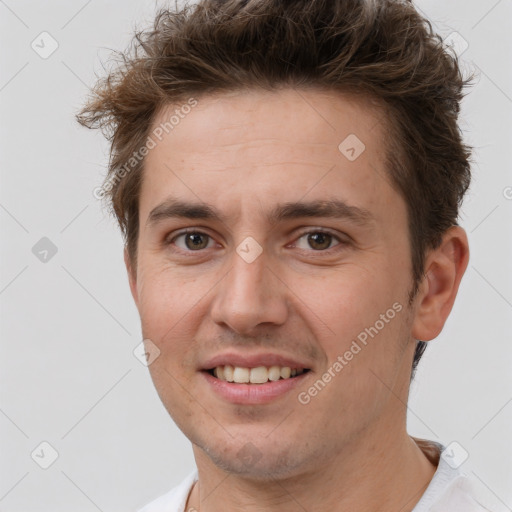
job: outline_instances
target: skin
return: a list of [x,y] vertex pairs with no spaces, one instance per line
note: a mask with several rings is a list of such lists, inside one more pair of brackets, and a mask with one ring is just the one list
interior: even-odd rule
[[[124,251],[132,293],[141,318],[143,335],[158,347],[161,355],[149,366],[153,382],[166,409],[192,443],[199,476],[186,505],[202,511],[319,510],[411,511],[436,470],[406,431],[406,409],[415,339],[430,340],[438,336],[451,309],[468,260],[468,242],[462,227],[448,229],[439,248],[427,254],[424,278],[412,306],[407,301],[413,284],[406,204],[387,177],[384,157],[387,129],[375,104],[362,98],[326,91],[284,89],[271,92],[249,91],[201,97],[196,107],[147,155],[140,199],[140,229],[136,269]],[[298,388],[267,404],[236,406],[215,394],[200,371],[206,359],[228,349],[251,354],[270,352],[302,358],[310,370]],[[372,219],[362,224],[345,218],[301,217],[270,223],[266,216],[278,203],[338,199],[368,212]],[[357,335],[372,325],[397,302],[404,308],[305,406],[297,400],[297,393],[308,390],[350,347]],[[169,197],[212,206],[223,216],[222,221],[174,217],[148,224],[149,213]],[[349,161],[337,147],[350,134],[356,134],[366,148],[355,161]],[[235,250],[250,235],[261,245],[262,253],[249,264]],[[184,227],[203,234],[201,250],[185,244],[185,237],[175,238]],[[306,233],[325,229],[334,236],[318,248]],[[154,127],[167,119],[174,111],[172,106],[159,112]],[[238,454],[241,449],[250,450],[249,461]]]

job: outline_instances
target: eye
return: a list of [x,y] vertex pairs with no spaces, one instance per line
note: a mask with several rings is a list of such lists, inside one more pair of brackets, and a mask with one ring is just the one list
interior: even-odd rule
[[174,243],[177,247],[185,251],[196,251],[214,246],[214,240],[208,235],[204,233],[196,231],[189,231],[179,234],[170,240],[169,240],[168,244]]
[[337,237],[332,234],[325,231],[317,230],[313,231],[309,231],[301,235],[294,244],[297,248],[307,250],[312,249],[316,251],[324,251],[340,244],[342,242]]

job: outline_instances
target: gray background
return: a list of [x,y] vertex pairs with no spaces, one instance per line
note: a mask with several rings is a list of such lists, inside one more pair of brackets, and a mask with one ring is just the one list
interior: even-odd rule
[[[2,231],[0,286],[1,327],[0,464],[0,511],[132,511],[169,489],[195,467],[188,441],[172,423],[156,395],[147,370],[131,353],[141,340],[138,314],[130,295],[122,257],[122,241],[114,223],[91,193],[101,182],[107,163],[107,145],[100,134],[78,127],[73,118],[110,49],[123,49],[128,44],[134,25],[145,25],[155,10],[155,2],[128,0],[56,1],[0,0],[0,168],[1,172],[0,219]],[[496,511],[512,510],[512,381],[511,376],[512,358],[512,176],[509,153],[512,141],[512,40],[508,32],[512,18],[512,0],[421,1],[417,4],[444,38],[456,30],[470,45],[461,56],[466,65],[480,69],[479,81],[464,101],[461,123],[467,142],[475,146],[472,189],[462,210],[461,222],[470,237],[471,261],[453,312],[441,336],[429,345],[411,391],[409,433],[448,444],[455,440],[470,455],[462,468],[473,475],[490,494]],[[45,60],[30,45],[46,30],[60,47]],[[46,236],[59,251],[42,262],[31,249]],[[50,461],[51,450],[42,443],[46,440],[59,454],[48,470],[39,466]],[[52,41],[45,39],[45,52]]]

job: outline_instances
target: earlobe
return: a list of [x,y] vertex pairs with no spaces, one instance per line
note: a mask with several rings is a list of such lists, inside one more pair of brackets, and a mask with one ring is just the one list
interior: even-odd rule
[[416,339],[424,341],[431,340],[439,335],[453,306],[462,277],[467,267],[469,259],[469,248],[467,236],[463,228],[455,226],[446,231],[439,247],[428,253],[425,263],[425,274],[417,298],[416,311],[413,325],[412,336]]
[[127,272],[131,293],[134,300],[138,308],[138,298],[136,278],[136,273],[132,267],[132,263],[126,246],[124,249],[124,260]]

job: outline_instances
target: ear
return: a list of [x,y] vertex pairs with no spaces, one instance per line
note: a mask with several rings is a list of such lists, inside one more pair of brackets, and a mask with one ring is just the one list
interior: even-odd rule
[[445,232],[440,246],[428,253],[425,263],[425,274],[420,286],[416,302],[416,311],[412,329],[412,334],[416,340],[429,341],[439,335],[453,306],[462,277],[467,267],[469,259],[469,247],[466,232],[459,226],[454,226]]
[[131,293],[134,300],[138,309],[138,301],[137,282],[135,269],[133,269],[132,263],[126,246],[124,249],[124,260],[128,276]]

